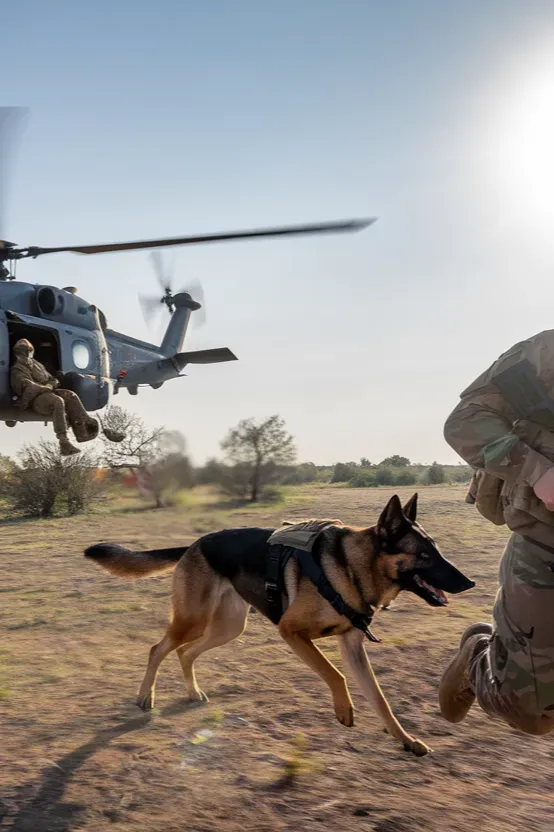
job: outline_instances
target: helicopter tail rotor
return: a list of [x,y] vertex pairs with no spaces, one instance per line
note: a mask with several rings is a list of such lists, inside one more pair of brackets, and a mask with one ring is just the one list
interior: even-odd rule
[[[139,295],[139,301],[146,324],[150,324],[154,316],[165,305],[171,315],[175,308],[175,300],[172,288],[172,283],[174,272],[174,265],[170,270],[165,266],[160,252],[156,250],[151,253],[151,258],[156,277],[163,294],[159,297]],[[192,281],[177,294],[185,294],[199,304],[193,323],[197,326],[203,326],[206,320],[203,289],[200,281]]]

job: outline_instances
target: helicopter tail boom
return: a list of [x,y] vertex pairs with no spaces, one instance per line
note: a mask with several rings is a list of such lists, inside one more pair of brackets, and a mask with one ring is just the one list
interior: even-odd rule
[[179,377],[181,372],[187,364],[211,364],[237,360],[237,358],[228,347],[177,353],[173,356],[149,362],[133,368],[121,374],[117,384],[119,388],[133,388],[139,385],[159,386],[166,381]]
[[171,303],[174,308],[160,347],[160,352],[169,358],[179,352],[183,344],[192,313],[200,308],[200,304],[192,299],[188,293],[183,292],[171,297]]

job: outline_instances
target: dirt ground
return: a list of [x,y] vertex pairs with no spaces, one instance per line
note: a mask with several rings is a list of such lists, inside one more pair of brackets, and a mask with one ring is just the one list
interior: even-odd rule
[[[383,643],[367,646],[375,671],[394,710],[408,730],[431,745],[435,753],[418,760],[381,731],[379,721],[351,685],[358,720],[351,730],[337,724],[325,686],[282,643],[272,625],[253,614],[242,638],[199,659],[197,677],[211,701],[203,706],[189,706],[175,653],[162,665],[157,687],[157,710],[146,716],[133,705],[151,645],[161,637],[167,619],[170,575],[130,582],[110,576],[81,556],[85,545],[109,539],[139,548],[190,541],[210,523],[209,514],[199,522],[188,509],[91,515],[81,518],[3,525],[0,573],[0,828],[28,832],[135,830],[146,832],[260,830],[372,830],[376,832],[411,832],[416,830],[545,831],[554,828],[553,741],[525,737],[490,721],[476,707],[459,727],[441,721],[437,706],[438,677],[467,623],[490,619],[498,562],[507,531],[489,526],[463,499],[464,489],[456,487],[421,488],[419,521],[435,536],[444,553],[478,582],[476,588],[437,611],[413,596],[401,596],[393,608],[377,617],[374,628]],[[299,492],[297,503],[268,510],[253,509],[215,515],[216,525],[277,525],[284,517],[335,516],[346,522],[372,525],[391,491],[322,487]],[[341,665],[333,638],[324,648]],[[293,769],[292,782],[283,776]]]

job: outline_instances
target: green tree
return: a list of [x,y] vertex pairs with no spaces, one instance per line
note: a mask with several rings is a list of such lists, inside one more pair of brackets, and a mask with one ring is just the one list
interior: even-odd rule
[[276,414],[258,423],[252,418],[243,420],[229,432],[221,443],[221,447],[231,462],[235,465],[247,466],[249,473],[249,493],[251,502],[257,501],[265,481],[265,475],[277,466],[290,465],[295,461],[296,451],[293,438],[286,430],[284,420]]
[[384,459],[379,463],[379,467],[405,468],[410,466],[411,462],[408,458],[401,456],[397,455],[393,455]]

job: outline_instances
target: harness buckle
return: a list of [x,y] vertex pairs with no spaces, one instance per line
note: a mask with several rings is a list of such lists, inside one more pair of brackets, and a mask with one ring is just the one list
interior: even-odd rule
[[280,594],[279,587],[277,583],[273,581],[267,580],[265,583],[265,593],[267,599],[270,604],[275,604],[279,602],[280,598]]

